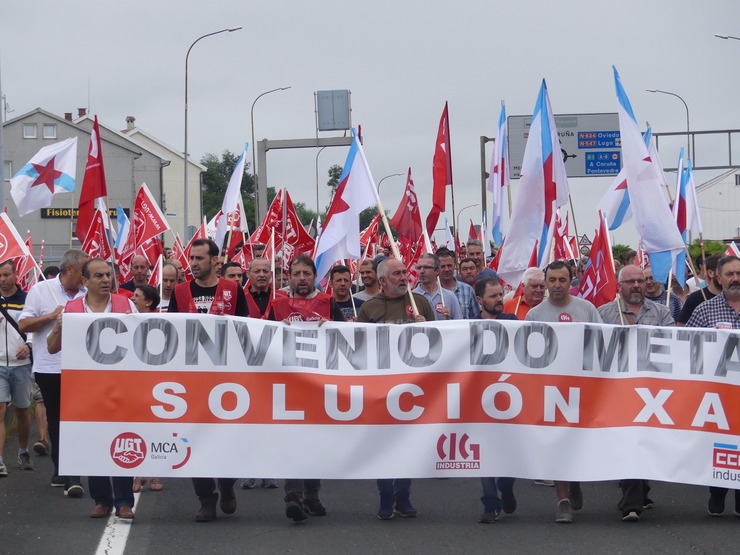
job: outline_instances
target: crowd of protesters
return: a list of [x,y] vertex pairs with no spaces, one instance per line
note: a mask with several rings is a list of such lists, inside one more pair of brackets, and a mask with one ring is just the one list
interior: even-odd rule
[[[615,267],[618,293],[617,299],[598,308],[574,295],[584,266],[577,261],[554,261],[544,269],[527,268],[518,291],[506,292],[496,273],[487,266],[481,241],[470,241],[462,258],[445,248],[420,256],[412,269],[389,254],[361,261],[354,277],[349,266],[335,265],[325,281],[328,293],[320,289],[314,261],[307,255],[298,255],[287,264],[284,276],[277,277],[269,259],[256,256],[246,268],[230,262],[224,264],[218,247],[211,239],[194,240],[190,254],[191,281],[187,281],[181,263],[169,259],[162,265],[159,289],[148,284],[153,270],[144,256],[134,256],[131,263],[132,279],[116,287],[117,268],[75,249],[64,254],[57,269],[47,268],[42,279],[27,292],[18,287],[14,260],[0,261],[0,355],[0,417],[12,406],[18,435],[17,468],[23,472],[35,471],[31,450],[38,456],[51,455],[54,469],[50,486],[63,488],[64,496],[82,498],[86,493],[80,476],[59,476],[59,446],[62,312],[181,312],[228,315],[291,322],[349,321],[402,324],[447,319],[484,319],[591,322],[623,325],[678,326],[740,329],[740,257],[713,255],[701,261],[698,289],[653,281],[651,268],[634,264],[634,252]],[[118,518],[134,520],[134,496],[148,484],[151,491],[161,491],[165,486],[157,477],[89,477],[87,487],[95,504],[89,516],[105,519],[114,512]],[[236,511],[235,478],[193,478],[192,483],[200,505],[194,520],[209,523],[221,512],[229,515]],[[320,479],[289,479],[284,481],[285,515],[295,523],[328,513],[319,497]],[[478,521],[484,524],[495,522],[502,512],[513,513],[517,507],[513,477],[481,477],[483,510]],[[379,520],[418,516],[412,503],[410,478],[378,479]],[[620,481],[622,496],[616,505],[625,523],[639,521],[644,510],[654,508],[648,481],[631,477]],[[579,482],[538,480],[534,483],[554,486],[556,501],[555,522],[568,524],[585,503]],[[711,516],[724,514],[727,489],[712,486],[707,507]],[[5,427],[0,425],[0,477],[8,476],[10,463],[4,459]],[[37,440],[31,444],[32,406],[35,410]],[[279,487],[276,478],[263,478],[262,485],[268,488]],[[740,492],[735,490],[734,514],[740,517]],[[256,486],[256,479],[246,477],[240,484],[246,489]],[[419,276],[412,295],[409,270]],[[214,466],[212,476],[219,476],[219,469]]]

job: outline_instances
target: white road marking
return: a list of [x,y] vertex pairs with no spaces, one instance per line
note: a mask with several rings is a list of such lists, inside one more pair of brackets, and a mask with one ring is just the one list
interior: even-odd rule
[[[114,511],[109,518],[106,524],[105,530],[96,550],[96,555],[124,555],[127,540],[134,521],[117,518]],[[132,509],[136,512],[136,508],[140,497],[140,492],[134,495],[134,505]]]

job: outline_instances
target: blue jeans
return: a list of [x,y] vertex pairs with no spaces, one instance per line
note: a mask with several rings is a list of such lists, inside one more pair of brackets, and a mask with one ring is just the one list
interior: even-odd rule
[[133,508],[134,503],[133,486],[133,477],[110,477],[90,476],[88,479],[90,496],[94,499],[96,505],[104,505],[108,507],[113,507],[117,510],[123,505]]
[[381,497],[387,495],[391,496],[395,495],[396,498],[408,498],[410,494],[411,479],[377,479],[377,486]]
[[482,503],[486,512],[500,512],[502,509],[502,503],[497,491],[506,492],[512,492],[515,478],[486,478],[482,477],[481,482],[483,490],[483,494],[481,498]]

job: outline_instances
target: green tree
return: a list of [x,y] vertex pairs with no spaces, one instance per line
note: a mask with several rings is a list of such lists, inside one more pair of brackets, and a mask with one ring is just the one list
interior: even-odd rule
[[[706,240],[704,242],[705,252],[705,256],[708,257],[715,254],[723,254],[727,248],[726,244],[720,241]],[[701,242],[698,238],[689,245],[689,252],[693,263],[696,259],[701,257]]]
[[612,247],[612,254],[613,258],[623,264],[626,263],[627,253],[633,249],[627,245],[619,244],[614,244]]
[[[210,220],[220,210],[228,184],[240,156],[228,150],[224,150],[220,158],[212,153],[207,153],[202,158],[200,163],[208,169],[203,173],[202,184],[202,198],[204,215]],[[254,211],[254,198],[255,194],[254,177],[248,170],[252,165],[247,161],[241,185],[241,194],[250,230],[255,230]],[[268,188],[268,205],[274,198],[276,193],[274,188]]]
[[340,165],[332,165],[328,170],[329,179],[326,185],[333,189],[332,196],[338,185],[344,168]]

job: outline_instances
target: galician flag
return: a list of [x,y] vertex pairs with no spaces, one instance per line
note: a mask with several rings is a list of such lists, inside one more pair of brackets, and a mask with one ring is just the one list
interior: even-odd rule
[[318,280],[322,279],[335,261],[346,259],[359,259],[361,255],[359,220],[360,213],[365,209],[377,204],[379,199],[377,189],[357,134],[353,131],[354,138],[347,157],[339,183],[316,246],[315,255]]
[[33,211],[50,206],[55,194],[75,191],[75,184],[77,149],[77,136],[49,145],[41,149],[11,180],[11,194],[17,207],[20,217]]
[[613,68],[618,106],[623,163],[633,217],[642,244],[648,253],[655,281],[666,282],[675,255],[683,250],[684,244],[671,213],[647,148],[644,141],[628,98],[616,68]]
[[537,262],[539,267],[544,267],[549,261],[550,248],[555,227],[555,217],[557,209],[568,202],[569,192],[564,163],[545,81],[543,79],[534,110],[523,160],[519,189],[509,225],[505,248],[501,256],[498,273],[501,279],[511,284],[520,283],[523,272],[527,269],[536,242],[538,243]]
[[[503,216],[504,190],[510,186],[509,162],[507,131],[506,109],[503,101],[502,103],[497,134],[494,146],[487,188],[491,198],[491,228],[492,238],[498,247],[503,243]],[[483,243],[487,243],[488,238],[484,237]]]

